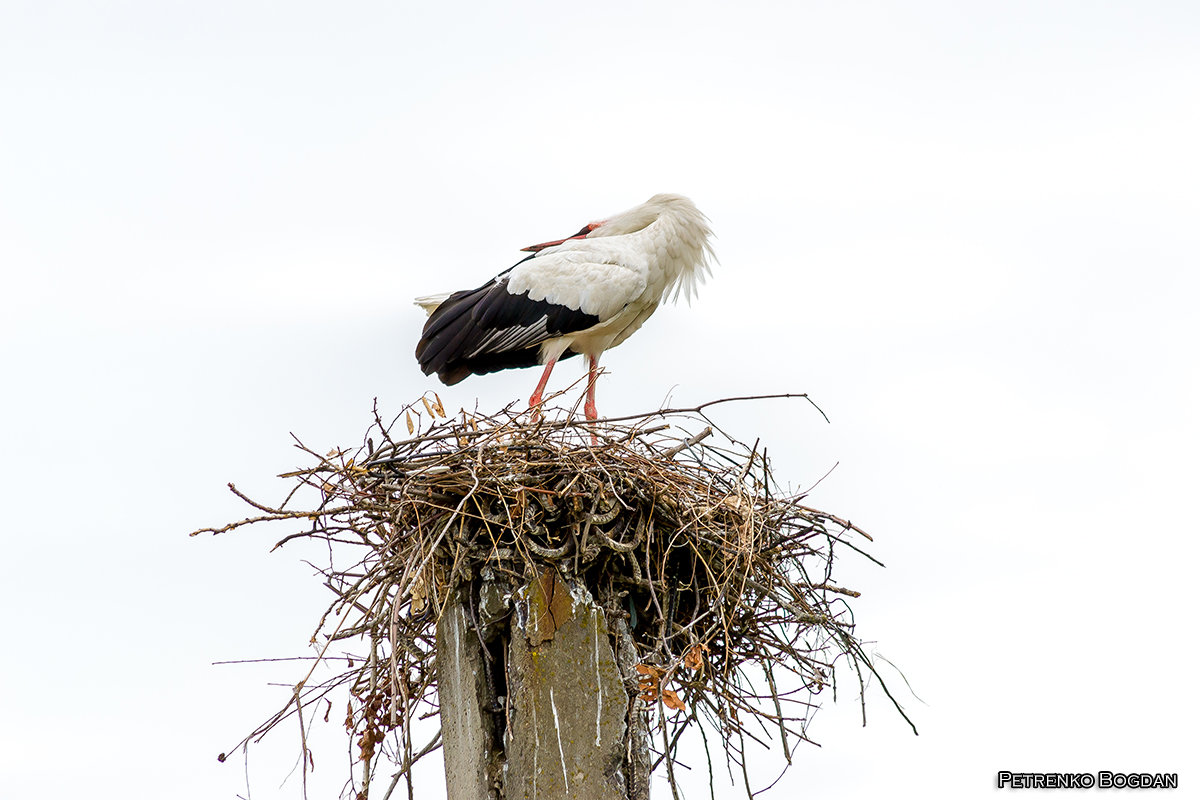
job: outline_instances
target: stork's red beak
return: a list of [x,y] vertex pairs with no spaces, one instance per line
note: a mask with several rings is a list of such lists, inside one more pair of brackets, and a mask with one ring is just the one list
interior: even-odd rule
[[551,241],[522,248],[522,252],[536,252],[544,249],[562,244],[569,240],[586,238],[590,233],[603,223],[589,223],[576,234],[570,237],[563,239]]
[[571,239],[583,238],[581,235],[564,239],[552,241],[525,247],[521,249],[524,252],[536,252],[544,249],[562,244]]

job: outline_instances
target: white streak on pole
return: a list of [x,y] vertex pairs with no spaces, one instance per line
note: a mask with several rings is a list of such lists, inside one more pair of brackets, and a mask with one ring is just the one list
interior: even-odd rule
[[554,699],[553,687],[550,687],[550,697],[559,749],[560,755],[560,761],[562,768],[564,780],[564,790],[569,793],[569,783],[565,761],[565,755],[561,741],[561,734],[556,705]]
[[597,624],[594,629],[595,636],[594,641],[594,658],[596,679],[597,695],[596,726],[595,747],[601,747],[601,719],[603,699],[603,685],[601,681],[599,666],[599,624]]

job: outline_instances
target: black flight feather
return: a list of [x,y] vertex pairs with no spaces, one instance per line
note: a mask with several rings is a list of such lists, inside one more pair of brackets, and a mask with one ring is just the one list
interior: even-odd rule
[[[531,300],[527,292],[516,296],[508,291],[508,273],[506,272],[479,289],[456,292],[448,297],[427,320],[416,349],[416,357],[425,375],[436,373],[444,384],[453,385],[471,374],[481,374],[539,364],[540,343],[558,336],[584,330],[600,323],[598,316],[543,300]],[[561,358],[578,355],[569,349]]]

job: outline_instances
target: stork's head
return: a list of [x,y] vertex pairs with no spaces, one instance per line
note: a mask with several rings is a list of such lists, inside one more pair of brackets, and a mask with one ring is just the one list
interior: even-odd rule
[[702,225],[704,218],[688,198],[673,194],[657,194],[645,203],[601,221],[589,223],[572,236],[523,248],[525,252],[535,252],[576,239],[593,238],[631,234],[643,230],[665,214],[675,214],[692,219]]

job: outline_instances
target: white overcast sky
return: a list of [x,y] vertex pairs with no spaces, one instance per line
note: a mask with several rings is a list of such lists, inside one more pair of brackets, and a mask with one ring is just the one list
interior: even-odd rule
[[[809,500],[872,531],[884,568],[844,562],[841,581],[862,590],[858,631],[903,671],[919,701],[885,668],[921,733],[915,738],[873,688],[865,730],[851,691],[819,712],[794,771],[766,798],[990,795],[997,771],[1175,771],[1195,783],[1195,575],[1200,246],[1200,6],[1192,2],[876,2],[502,3],[4,2],[0,7],[0,413],[3,513],[0,780],[5,797],[235,798],[299,798],[292,729],[222,766],[214,759],[283,699],[295,668],[210,666],[214,660],[301,655],[323,597],[296,553],[266,553],[281,529],[189,540],[188,531],[245,515],[224,482],[276,500],[287,486],[271,476],[301,463],[290,432],[319,449],[358,442],[375,399],[392,411],[438,385],[418,372],[411,353],[422,321],[411,296],[474,286],[518,260],[518,247],[556,237],[664,191],[687,194],[711,217],[720,264],[692,307],[668,307],[606,361],[599,410],[613,415],[748,393],[809,391],[833,422],[796,403],[727,407],[718,417],[735,434],[767,443],[782,480],[807,487],[838,464]],[[493,409],[530,393],[534,372],[472,379],[441,393],[448,406]],[[312,787],[341,785],[345,754],[319,750]],[[567,361],[551,385],[567,387],[579,366]],[[425,775],[429,798],[442,792],[436,770]]]

